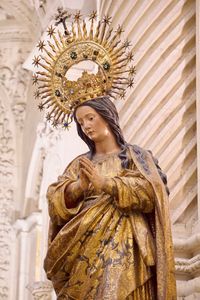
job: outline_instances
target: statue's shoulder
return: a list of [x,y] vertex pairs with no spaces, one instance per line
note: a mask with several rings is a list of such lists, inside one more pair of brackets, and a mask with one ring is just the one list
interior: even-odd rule
[[151,150],[148,150],[144,149],[137,145],[129,145],[130,148],[135,155],[136,158],[143,168],[146,173],[149,174],[150,174],[150,169],[146,158],[148,157],[146,156],[150,156],[152,160],[155,165],[160,176],[160,177],[165,185],[168,196],[169,194],[169,190],[167,184],[167,175],[164,173],[159,165],[158,159],[154,156]]
[[137,155],[147,155],[148,151],[149,153],[150,151],[143,148],[139,146],[134,144],[135,145],[129,145],[129,146],[133,152]]
[[147,162],[147,155],[149,155],[148,151],[143,148],[139,146],[134,144],[134,145],[129,144],[129,148],[132,153],[134,154],[133,157],[133,158],[137,158],[136,159],[140,165],[141,165],[145,172],[145,173],[150,174],[150,170]]
[[153,155],[152,151],[151,150],[147,150],[139,146],[134,144],[135,145],[131,145],[131,143],[129,146],[132,151],[133,151],[136,156],[140,156],[142,160],[143,158],[143,160],[148,156],[150,156],[154,161],[155,162],[157,163],[158,161]]

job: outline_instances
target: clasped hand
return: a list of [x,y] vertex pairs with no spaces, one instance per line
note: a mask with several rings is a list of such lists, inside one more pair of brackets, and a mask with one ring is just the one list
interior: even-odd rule
[[104,185],[105,181],[105,177],[99,174],[95,166],[90,160],[85,157],[81,157],[79,161],[80,165],[79,174],[79,184],[82,190],[84,191],[88,189],[89,183],[93,183],[92,184],[97,192],[101,191]]

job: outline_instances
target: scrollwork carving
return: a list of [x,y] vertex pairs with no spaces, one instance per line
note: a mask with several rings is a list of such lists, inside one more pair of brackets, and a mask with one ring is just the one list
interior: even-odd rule
[[180,258],[176,258],[175,263],[175,267],[177,272],[188,273],[193,273],[199,271],[200,271],[200,254],[198,254],[190,259]]
[[[24,54],[21,49],[16,50],[14,49],[2,49],[0,53],[0,82],[7,92],[9,97],[11,109],[15,117],[16,123],[19,129],[23,129],[24,122],[26,110],[26,98],[28,87],[28,83],[30,79],[30,75],[27,70],[23,69],[22,65],[24,61]],[[15,62],[12,61],[11,57],[15,57]]]
[[16,125],[20,128],[18,129],[23,129],[24,125],[25,116],[26,112],[26,103],[16,103],[16,104],[12,106],[12,110],[15,117]]
[[34,298],[34,300],[51,300],[51,295],[53,288],[52,289],[52,284],[49,282],[44,282],[40,281],[42,282],[35,282],[32,284],[27,286],[28,289],[32,294]]
[[0,176],[1,180],[0,197],[0,270],[1,274],[0,283],[0,299],[9,299],[9,284],[10,268],[11,244],[10,235],[12,231],[12,227],[11,224],[13,215],[13,192],[14,194],[13,187],[14,165],[14,153],[13,140],[12,133],[9,127],[9,120],[7,117],[6,110],[0,98]]
[[[3,48],[5,49],[1,49],[0,56],[0,80],[1,84],[5,87],[8,92],[8,94],[12,99],[19,100],[25,99],[25,97],[27,90],[27,83],[30,77],[30,76],[27,70],[23,69],[22,65],[24,61],[24,57],[26,53],[23,53],[21,49],[16,50],[16,48],[12,49],[8,48]],[[15,61],[13,62],[11,58],[15,56]]]
[[37,136],[41,139],[42,143],[41,147],[44,151],[45,154],[47,150],[48,152],[50,148],[57,144],[58,141],[61,137],[61,129],[54,129],[45,119],[44,121],[39,123],[37,129]]

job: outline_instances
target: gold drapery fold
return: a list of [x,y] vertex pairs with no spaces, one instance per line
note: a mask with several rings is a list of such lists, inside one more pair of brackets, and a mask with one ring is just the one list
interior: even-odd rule
[[143,158],[148,168],[146,171],[144,167],[140,162],[135,152],[131,149],[129,149],[132,158],[138,169],[152,185],[154,189],[156,195],[155,202],[155,231],[156,241],[155,245],[156,249],[156,263],[157,285],[157,299],[162,300],[177,300],[176,291],[175,266],[174,261],[173,244],[172,239],[170,218],[169,207],[169,202],[165,187],[161,179],[156,166],[150,153],[140,148],[141,153],[142,151]]
[[152,278],[150,278],[145,284],[139,287],[129,295],[126,299],[127,300],[154,300],[156,299],[155,288],[155,284]]
[[[157,297],[151,299],[167,300],[175,300],[176,296],[173,255],[168,206],[168,201],[165,189],[152,158],[150,154],[144,150],[143,155],[148,166],[148,172],[140,162],[135,152],[130,148],[129,154],[133,161],[132,170],[122,170],[120,160],[117,155],[109,158],[96,166],[103,175],[113,178],[117,197],[103,193],[96,195],[92,189],[86,198],[81,201],[76,208],[70,209],[63,208],[64,202],[63,198],[65,187],[76,179],[77,173],[78,158],[71,163],[57,183],[50,186],[47,194],[48,198],[53,231],[44,265],[48,277],[53,283],[58,296],[65,295],[67,299],[86,300],[103,300],[106,294],[106,299],[113,300],[134,299],[147,300],[146,296],[141,296],[144,291],[151,297],[150,290],[148,293],[148,288],[152,289],[152,281],[148,280],[152,277],[151,266],[156,265],[157,280],[153,277],[157,284]],[[142,213],[146,206],[146,213]],[[134,183],[137,188],[134,192]],[[132,296],[136,298],[126,298]],[[151,215],[151,223],[149,218]]]

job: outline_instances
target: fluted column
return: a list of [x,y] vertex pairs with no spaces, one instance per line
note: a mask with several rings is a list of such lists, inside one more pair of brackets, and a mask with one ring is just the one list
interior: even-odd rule
[[[200,76],[199,72],[200,64],[200,17],[199,13],[197,13],[196,16],[196,62],[196,89],[197,89],[196,93],[197,97],[196,101],[197,113],[197,155],[198,173],[198,219],[200,223]],[[196,3],[196,12],[200,12],[200,0],[197,0]]]

